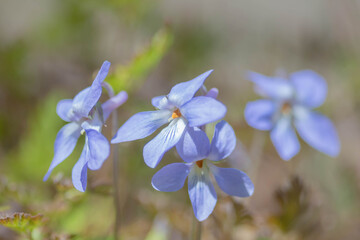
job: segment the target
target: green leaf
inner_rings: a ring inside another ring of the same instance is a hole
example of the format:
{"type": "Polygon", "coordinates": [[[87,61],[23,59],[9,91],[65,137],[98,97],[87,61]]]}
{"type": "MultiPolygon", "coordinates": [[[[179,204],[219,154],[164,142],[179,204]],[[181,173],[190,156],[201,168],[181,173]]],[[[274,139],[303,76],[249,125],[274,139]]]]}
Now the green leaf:
{"type": "Polygon", "coordinates": [[[165,27],[157,32],[154,36],[150,44],[127,65],[118,65],[113,73],[108,76],[107,81],[113,88],[116,93],[122,90],[128,91],[132,91],[142,84],[146,77],[150,72],[151,70],[155,68],[167,52],[173,41],[173,35],[169,29],[165,27]]]}
{"type": "Polygon", "coordinates": [[[26,232],[30,232],[41,225],[43,222],[43,216],[39,214],[34,216],[30,214],[20,212],[22,213],[14,213],[9,216],[3,217],[0,218],[0,224],[11,229],[22,233],[26,232]]]}

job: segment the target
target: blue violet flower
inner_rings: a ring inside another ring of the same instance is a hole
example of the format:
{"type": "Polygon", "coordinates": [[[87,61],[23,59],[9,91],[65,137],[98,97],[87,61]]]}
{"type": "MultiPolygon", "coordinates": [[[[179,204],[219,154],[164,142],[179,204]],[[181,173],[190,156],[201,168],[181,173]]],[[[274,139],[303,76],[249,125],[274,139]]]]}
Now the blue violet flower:
{"type": "Polygon", "coordinates": [[[122,125],[110,143],[117,143],[131,141],[144,138],[150,135],[163,125],[168,124],[159,134],[144,146],[143,153],[144,160],[147,165],[152,168],[156,167],[161,160],[164,154],[173,147],[178,144],[184,133],[193,127],[197,127],[219,120],[225,116],[226,112],[226,108],[223,104],[211,97],[203,96],[198,96],[194,97],[195,93],[202,87],[206,78],[211,74],[212,70],[210,70],[189,81],[180,83],[174,86],[168,95],[155,97],[152,100],[152,105],[159,110],[142,112],[135,114],[122,125]]]}
{"type": "Polygon", "coordinates": [[[217,195],[210,179],[210,172],[214,176],[217,183],[221,190],[230,195],[240,197],[248,197],[252,195],[254,191],[254,186],[249,177],[243,172],[239,170],[231,168],[219,168],[213,164],[229,156],[235,148],[236,142],[235,134],[231,126],[226,121],[221,121],[215,127],[215,132],[211,144],[205,132],[198,128],[189,128],[183,136],[177,149],[180,156],[187,163],[174,163],[167,165],[158,171],[152,178],[152,185],[156,190],[166,192],[173,192],[182,188],[187,177],[188,179],[188,191],[195,215],[199,221],[203,221],[212,213],[217,201],[217,195]]]}
{"type": "Polygon", "coordinates": [[[102,104],[98,103],[102,93],[103,82],[107,75],[110,67],[110,62],[105,61],[102,66],[91,86],[83,90],[72,99],[67,99],[59,101],[56,111],[60,118],[69,123],[64,126],[58,133],[55,141],[54,152],[54,157],[48,171],[43,180],[46,181],[54,168],[68,157],[73,151],[81,134],[85,134],[85,144],[83,150],[79,159],[73,168],[72,173],[72,181],[75,188],[80,191],[85,191],[87,183],[87,169],[94,170],[100,169],[103,163],[108,157],[110,153],[110,145],[107,139],[101,133],[102,127],[112,111],[124,103],[127,99],[127,93],[123,91],[108,100],[102,104]]]}
{"type": "Polygon", "coordinates": [[[338,156],[340,149],[340,142],[335,128],[332,122],[326,117],[312,110],[322,105],[326,99],[327,91],[327,83],[323,77],[311,70],[303,70],[291,74],[288,79],[277,77],[269,77],[253,72],[249,74],[249,78],[255,85],[255,91],[266,99],[259,100],[248,103],[245,109],[245,118],[248,124],[254,128],[261,130],[269,130],[272,141],[281,158],[285,160],[289,160],[299,152],[300,146],[295,130],[296,129],[300,137],[311,146],[321,152],[333,157],[338,156]]]}

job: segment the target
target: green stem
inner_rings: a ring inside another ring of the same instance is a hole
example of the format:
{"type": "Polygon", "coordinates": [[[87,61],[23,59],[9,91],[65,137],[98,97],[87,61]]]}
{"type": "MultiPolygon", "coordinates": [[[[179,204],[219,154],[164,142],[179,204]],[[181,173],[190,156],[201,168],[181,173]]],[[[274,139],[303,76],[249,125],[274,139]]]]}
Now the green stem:
{"type": "MultiPolygon", "coordinates": [[[[118,166],[119,150],[117,145],[116,144],[113,148],[113,188],[115,211],[115,217],[114,236],[114,240],[118,240],[118,233],[120,232],[121,218],[121,214],[119,202],[119,181],[118,166]]],[[[115,109],[112,114],[112,133],[113,137],[116,133],[117,129],[117,112],[115,109]]]]}
{"type": "Polygon", "coordinates": [[[257,131],[254,134],[251,146],[249,155],[252,162],[252,168],[250,174],[250,176],[254,185],[256,183],[260,169],[259,169],[261,164],[262,156],[265,145],[265,136],[263,132],[257,131]]]}
{"type": "Polygon", "coordinates": [[[202,230],[201,226],[201,222],[198,221],[194,215],[193,218],[192,227],[191,231],[190,240],[200,240],[201,238],[202,230]]]}
{"type": "MultiPolygon", "coordinates": [[[[114,235],[114,240],[118,240],[118,236],[120,231],[121,225],[121,211],[119,203],[119,179],[118,168],[119,149],[117,145],[113,145],[113,194],[115,210],[115,214],[114,235]]],[[[117,125],[118,119],[117,110],[115,109],[112,113],[112,137],[116,134],[118,126],[117,125]]],[[[115,96],[114,92],[112,88],[108,83],[104,82],[103,81],[103,86],[107,91],[110,98],[114,97],[115,96]]]]}

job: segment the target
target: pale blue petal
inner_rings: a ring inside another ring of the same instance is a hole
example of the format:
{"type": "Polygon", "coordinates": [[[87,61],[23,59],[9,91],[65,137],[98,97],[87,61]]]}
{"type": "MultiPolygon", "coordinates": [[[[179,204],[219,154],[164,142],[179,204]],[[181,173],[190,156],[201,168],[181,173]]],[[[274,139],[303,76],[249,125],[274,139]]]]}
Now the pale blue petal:
{"type": "Polygon", "coordinates": [[[263,100],[259,100],[247,103],[244,113],[246,122],[252,127],[257,129],[260,130],[270,130],[273,126],[273,118],[276,110],[276,106],[274,102],[270,100],[269,100],[261,99],[263,100]]]}
{"type": "Polygon", "coordinates": [[[81,134],[81,128],[77,123],[71,122],[73,123],[66,124],[58,133],[55,141],[54,148],[54,157],[52,161],[48,171],[45,176],[43,180],[46,181],[50,175],[53,169],[70,155],[73,151],[76,145],[77,141],[81,134]]]}
{"type": "Polygon", "coordinates": [[[170,102],[167,96],[163,95],[161,96],[159,96],[152,98],[152,105],[157,108],[160,109],[171,109],[175,108],[175,105],[170,102]]]}
{"type": "Polygon", "coordinates": [[[218,161],[226,158],[232,153],[235,148],[236,144],[236,138],[235,133],[233,129],[225,120],[222,121],[216,124],[213,138],[211,142],[210,155],[209,153],[208,159],[212,160],[213,161],[218,161]]]}
{"type": "Polygon", "coordinates": [[[278,153],[283,160],[289,160],[293,157],[298,153],[300,149],[300,145],[295,132],[291,124],[290,118],[284,117],[279,119],[274,128],[271,132],[271,139],[278,153]]]}
{"type": "Polygon", "coordinates": [[[170,124],[165,128],[153,139],[144,146],[143,153],[144,160],[147,165],[152,168],[155,168],[161,160],[163,156],[166,152],[177,144],[182,136],[186,126],[186,122],[182,117],[172,120],[170,124]]]}
{"type": "Polygon", "coordinates": [[[194,98],[182,106],[181,105],[180,111],[183,116],[188,120],[190,127],[196,127],[204,125],[222,119],[225,115],[227,110],[225,105],[218,101],[210,97],[199,96],[194,98]]]}
{"type": "Polygon", "coordinates": [[[74,166],[72,170],[72,181],[75,188],[79,191],[83,192],[86,190],[87,184],[87,168],[86,153],[86,149],[84,146],[84,148],[81,155],[79,159],[74,166]]]}
{"type": "Polygon", "coordinates": [[[99,100],[102,93],[102,83],[106,77],[108,73],[110,66],[110,62],[106,61],[105,61],[102,66],[97,75],[91,86],[92,87],[87,88],[82,91],[76,96],[75,97],[73,101],[73,109],[76,114],[81,116],[84,117],[88,117],[89,113],[99,100]]]}
{"type": "Polygon", "coordinates": [[[60,118],[65,121],[69,122],[73,120],[69,115],[71,114],[69,114],[72,109],[72,104],[73,100],[71,99],[63,99],[65,100],[60,100],[57,105],[56,110],[57,113],[60,118]]]}
{"type": "Polygon", "coordinates": [[[290,79],[295,89],[297,102],[305,105],[312,108],[318,107],[323,104],[326,98],[327,92],[327,84],[325,80],[322,76],[311,70],[303,70],[291,74],[290,79]]]}
{"type": "Polygon", "coordinates": [[[193,208],[195,216],[199,221],[205,220],[213,211],[217,201],[217,196],[213,185],[211,182],[209,175],[209,171],[205,168],[199,169],[194,165],[192,170],[189,175],[188,180],[188,189],[189,195],[193,208]]]}
{"type": "Polygon", "coordinates": [[[83,103],[91,90],[91,87],[87,87],[81,91],[74,97],[73,101],[72,110],[69,114],[69,117],[73,119],[74,121],[78,121],[82,118],[84,117],[86,118],[88,117],[88,113],[86,116],[82,109],[83,105],[83,103]]]}
{"type": "Polygon", "coordinates": [[[253,72],[249,72],[248,76],[249,80],[255,83],[255,91],[262,96],[271,98],[276,99],[280,99],[284,100],[289,99],[293,96],[294,92],[294,90],[290,83],[290,82],[285,79],[275,77],[271,77],[265,76],[261,74],[253,72]]]}
{"type": "Polygon", "coordinates": [[[169,100],[173,103],[178,107],[182,106],[184,104],[190,100],[192,99],[195,94],[203,84],[207,77],[211,74],[213,70],[210,70],[189,81],[180,83],[174,86],[171,90],[168,96],[169,100]]]}
{"type": "Polygon", "coordinates": [[[167,165],[161,169],[153,176],[152,181],[152,185],[156,190],[166,192],[172,192],[177,191],[183,187],[186,179],[190,171],[191,167],[191,165],[182,163],[174,163],[167,165]]]}
{"type": "Polygon", "coordinates": [[[295,118],[295,125],[298,132],[302,139],[310,145],[319,151],[324,153],[330,156],[335,157],[339,154],[340,150],[340,142],[335,128],[331,120],[324,116],[315,112],[308,111],[308,113],[300,118],[295,118]]]}
{"type": "Polygon", "coordinates": [[[153,106],[159,109],[161,108],[159,106],[161,101],[164,97],[165,98],[167,97],[164,95],[159,96],[153,97],[151,101],[153,106]]]}
{"type": "Polygon", "coordinates": [[[111,143],[117,143],[131,141],[144,138],[150,135],[163,125],[166,124],[171,116],[172,112],[165,110],[159,110],[155,111],[140,112],[134,115],[129,119],[121,126],[112,140],[111,143]]]}
{"type": "Polygon", "coordinates": [[[127,101],[128,97],[128,96],[127,92],[123,91],[121,91],[115,96],[111,98],[104,103],[102,105],[103,116],[103,120],[106,121],[113,110],[114,110],[120,106],[127,101]]]}
{"type": "Polygon", "coordinates": [[[211,89],[207,92],[206,96],[209,97],[216,99],[218,95],[219,91],[217,88],[213,88],[211,89]]]}
{"type": "Polygon", "coordinates": [[[243,172],[239,170],[231,168],[219,168],[212,164],[209,164],[211,171],[213,174],[217,183],[222,190],[229,195],[240,197],[248,197],[252,195],[254,191],[254,186],[250,178],[243,172]]]}
{"type": "Polygon", "coordinates": [[[177,151],[181,158],[186,162],[191,162],[204,159],[208,156],[210,147],[210,143],[208,138],[205,132],[197,128],[186,127],[186,128],[182,137],[176,146],[177,151]]]}
{"type": "Polygon", "coordinates": [[[85,157],[88,164],[89,169],[93,170],[97,170],[100,169],[103,163],[108,157],[110,153],[110,145],[107,139],[99,132],[95,130],[91,129],[85,129],[86,133],[86,140],[84,148],[86,149],[85,153],[85,157]]]}

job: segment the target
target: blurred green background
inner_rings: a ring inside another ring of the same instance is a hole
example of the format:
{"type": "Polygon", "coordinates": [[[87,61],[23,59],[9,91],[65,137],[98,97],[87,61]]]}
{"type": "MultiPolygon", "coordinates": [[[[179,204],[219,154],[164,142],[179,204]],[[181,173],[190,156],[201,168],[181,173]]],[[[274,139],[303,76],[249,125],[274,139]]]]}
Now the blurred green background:
{"type": "MultiPolygon", "coordinates": [[[[227,121],[234,127],[239,140],[237,148],[229,159],[228,164],[247,172],[255,183],[255,194],[248,199],[234,199],[218,191],[219,201],[213,214],[203,224],[203,239],[279,240],[284,239],[360,239],[360,164],[359,153],[360,133],[360,31],[360,2],[348,0],[318,0],[308,1],[286,0],[259,1],[243,0],[156,1],[140,0],[0,0],[0,223],[8,227],[0,226],[0,239],[112,239],[114,212],[112,196],[112,180],[111,157],[100,170],[89,173],[87,193],[79,193],[71,186],[71,169],[81,153],[82,144],[78,144],[75,152],[54,171],[50,180],[42,182],[53,156],[53,145],[57,131],[64,124],[54,111],[58,100],[71,97],[91,83],[94,75],[105,59],[113,63],[108,81],[118,90],[128,90],[130,100],[118,109],[120,125],[134,113],[152,109],[150,97],[168,93],[172,85],[192,78],[209,69],[215,70],[206,83],[207,88],[216,87],[220,90],[219,99],[228,106],[227,121]],[[258,98],[253,92],[251,83],[244,78],[248,69],[272,76],[279,68],[290,72],[309,68],[325,76],[329,86],[328,98],[320,110],[334,121],[342,142],[341,156],[334,159],[317,152],[302,142],[301,153],[288,163],[280,159],[274,149],[267,133],[254,130],[245,123],[243,113],[246,102],[258,98]],[[14,215],[13,212],[22,212],[28,215],[14,215]]],[[[122,212],[121,239],[188,239],[193,214],[185,188],[175,193],[160,193],[151,188],[151,177],[156,171],[145,166],[142,157],[142,147],[150,138],[120,145],[120,187],[122,212]]],[[[173,150],[166,154],[162,165],[179,159],[173,150]]],[[[111,139],[110,124],[104,130],[106,136],[111,139]]]]}

